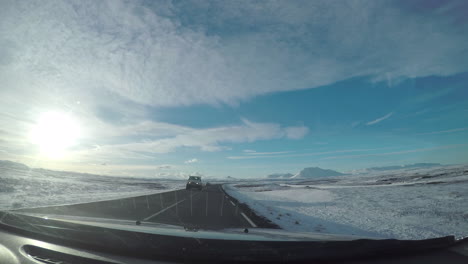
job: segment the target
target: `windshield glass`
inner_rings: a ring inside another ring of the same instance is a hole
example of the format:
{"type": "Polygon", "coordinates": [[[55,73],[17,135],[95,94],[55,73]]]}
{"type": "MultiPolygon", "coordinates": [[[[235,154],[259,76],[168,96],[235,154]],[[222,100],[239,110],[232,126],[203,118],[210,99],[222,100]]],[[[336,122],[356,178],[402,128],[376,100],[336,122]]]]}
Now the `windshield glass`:
{"type": "Polygon", "coordinates": [[[255,1],[138,1],[19,1],[1,0],[0,5],[0,210],[70,221],[97,222],[102,226],[135,225],[131,230],[160,224],[177,227],[186,232],[241,230],[269,229],[273,237],[283,232],[331,235],[337,240],[354,237],[410,239],[425,239],[452,235],[459,237],[468,235],[468,23],[467,17],[468,1],[331,1],[327,0],[255,1]]]}

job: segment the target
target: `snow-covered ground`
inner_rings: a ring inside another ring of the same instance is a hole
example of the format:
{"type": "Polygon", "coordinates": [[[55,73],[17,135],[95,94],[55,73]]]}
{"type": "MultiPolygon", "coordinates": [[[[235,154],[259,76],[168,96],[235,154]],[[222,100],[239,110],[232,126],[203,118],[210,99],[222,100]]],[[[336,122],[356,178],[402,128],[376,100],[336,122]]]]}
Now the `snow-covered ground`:
{"type": "Polygon", "coordinates": [[[79,203],[121,198],[168,191],[185,187],[185,181],[179,180],[168,180],[137,178],[128,178],[104,176],[69,172],[65,172],[37,169],[31,169],[21,164],[9,164],[4,162],[0,164],[0,210],[46,206],[79,203]]]}
{"type": "Polygon", "coordinates": [[[260,214],[265,216],[286,230],[346,234],[404,239],[420,239],[447,235],[468,236],[468,166],[452,166],[429,169],[388,171],[376,173],[323,178],[312,180],[261,181],[229,184],[223,187],[229,194],[248,205],[260,214]]]}
{"type": "MultiPolygon", "coordinates": [[[[260,214],[265,216],[286,230],[358,235],[402,239],[420,239],[447,235],[468,236],[468,166],[452,166],[427,169],[420,169],[385,171],[362,174],[321,178],[309,180],[303,179],[247,181],[230,179],[230,184],[224,184],[225,190],[240,201],[246,203],[260,214]]],[[[183,188],[186,183],[182,180],[171,180],[115,177],[37,169],[31,169],[21,164],[11,164],[0,161],[0,210],[79,203],[127,197],[168,191],[183,188]]],[[[219,181],[209,179],[213,183],[219,181]]]]}

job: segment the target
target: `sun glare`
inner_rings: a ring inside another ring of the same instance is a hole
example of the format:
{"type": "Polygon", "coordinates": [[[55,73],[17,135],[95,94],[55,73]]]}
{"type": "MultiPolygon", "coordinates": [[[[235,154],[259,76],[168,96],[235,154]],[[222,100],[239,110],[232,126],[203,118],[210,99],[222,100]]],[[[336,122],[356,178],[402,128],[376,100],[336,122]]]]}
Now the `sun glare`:
{"type": "Polygon", "coordinates": [[[36,124],[31,132],[30,138],[32,143],[38,145],[42,155],[48,158],[61,158],[65,155],[66,149],[74,145],[79,136],[80,132],[78,123],[68,114],[61,112],[46,112],[41,114],[36,124]]]}

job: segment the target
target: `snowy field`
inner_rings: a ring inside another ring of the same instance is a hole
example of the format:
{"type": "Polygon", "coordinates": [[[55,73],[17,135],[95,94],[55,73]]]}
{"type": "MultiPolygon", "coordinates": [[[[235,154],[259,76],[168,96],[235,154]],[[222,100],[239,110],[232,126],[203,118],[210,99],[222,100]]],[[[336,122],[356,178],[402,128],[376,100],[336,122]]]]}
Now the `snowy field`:
{"type": "MultiPolygon", "coordinates": [[[[468,236],[468,165],[426,169],[421,169],[386,171],[336,177],[316,178],[312,180],[291,179],[275,180],[270,179],[251,181],[228,179],[231,183],[224,185],[224,189],[231,195],[286,230],[341,234],[351,234],[375,237],[409,239],[420,239],[447,235],[468,236]]],[[[171,180],[115,177],[27,168],[25,165],[1,161],[0,166],[0,210],[80,203],[128,197],[163,192],[184,188],[185,180],[171,180]]]]}
{"type": "Polygon", "coordinates": [[[388,171],[376,173],[323,178],[312,180],[302,180],[264,181],[228,184],[223,187],[231,195],[252,208],[286,230],[361,235],[387,238],[410,239],[419,239],[451,235],[459,237],[468,236],[468,166],[453,166],[429,169],[388,171]]]}
{"type": "Polygon", "coordinates": [[[180,180],[178,181],[138,178],[130,178],[103,176],[88,174],[55,171],[40,169],[32,169],[21,164],[2,161],[0,164],[0,210],[14,209],[35,207],[89,202],[105,200],[163,192],[185,187],[185,181],[180,180]]]}

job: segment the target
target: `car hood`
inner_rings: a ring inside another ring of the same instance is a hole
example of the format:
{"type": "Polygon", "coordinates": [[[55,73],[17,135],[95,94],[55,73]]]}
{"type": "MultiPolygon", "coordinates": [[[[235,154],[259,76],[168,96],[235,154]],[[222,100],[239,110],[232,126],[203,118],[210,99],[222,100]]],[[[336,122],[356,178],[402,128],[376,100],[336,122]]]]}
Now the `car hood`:
{"type": "Polygon", "coordinates": [[[232,228],[212,230],[202,229],[192,226],[179,226],[160,223],[148,222],[142,221],[137,226],[136,221],[107,218],[88,217],[67,215],[43,214],[16,212],[14,214],[41,218],[44,220],[52,220],[83,225],[114,229],[126,231],[160,235],[168,235],[173,236],[206,239],[240,240],[251,241],[350,241],[360,239],[385,239],[383,238],[346,235],[305,232],[295,232],[278,229],[256,228],[242,229],[244,228],[232,228]]]}
{"type": "Polygon", "coordinates": [[[292,261],[344,259],[376,256],[405,254],[449,247],[457,242],[453,236],[415,241],[409,240],[384,239],[341,235],[287,232],[283,230],[253,228],[249,229],[239,229],[205,230],[194,227],[184,227],[146,222],[100,218],[84,217],[65,215],[51,215],[11,212],[0,212],[0,228],[45,241],[105,252],[117,252],[124,255],[150,259],[161,258],[197,261],[215,260],[224,261],[292,261]]]}

